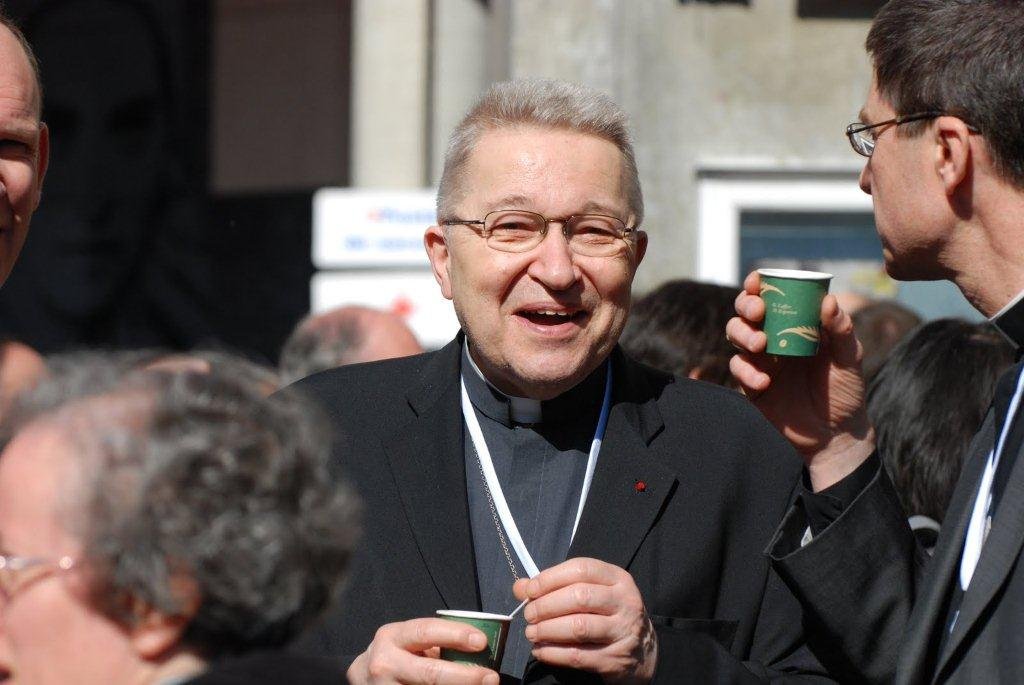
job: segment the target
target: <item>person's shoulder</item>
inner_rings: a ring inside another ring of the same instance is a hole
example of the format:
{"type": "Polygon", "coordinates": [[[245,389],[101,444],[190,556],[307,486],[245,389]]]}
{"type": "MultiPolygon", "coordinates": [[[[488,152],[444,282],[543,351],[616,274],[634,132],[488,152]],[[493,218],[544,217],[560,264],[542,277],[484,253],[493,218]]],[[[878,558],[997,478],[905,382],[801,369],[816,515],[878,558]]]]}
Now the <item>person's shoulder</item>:
{"type": "Polygon", "coordinates": [[[634,373],[633,378],[644,378],[657,404],[664,426],[662,438],[682,459],[699,453],[705,465],[733,469],[755,479],[764,477],[790,483],[799,473],[803,463],[790,444],[743,394],[732,389],[703,381],[673,376],[635,362],[639,376],[634,373]]]}
{"type": "Polygon", "coordinates": [[[344,665],[340,659],[303,656],[284,651],[262,651],[212,662],[205,672],[190,680],[184,685],[231,685],[274,684],[290,682],[314,685],[344,682],[344,665]]]}
{"type": "Polygon", "coordinates": [[[434,351],[411,356],[370,362],[347,365],[319,372],[295,382],[290,387],[318,401],[334,402],[343,399],[353,399],[353,393],[359,393],[359,397],[365,397],[367,393],[391,393],[395,387],[407,387],[418,379],[427,365],[440,352],[434,351]]]}
{"type": "Polygon", "coordinates": [[[722,411],[732,414],[740,415],[759,414],[742,394],[732,389],[703,381],[672,375],[623,355],[623,359],[627,367],[627,382],[635,386],[640,385],[662,405],[668,405],[670,409],[695,410],[702,412],[711,411],[722,411]]]}

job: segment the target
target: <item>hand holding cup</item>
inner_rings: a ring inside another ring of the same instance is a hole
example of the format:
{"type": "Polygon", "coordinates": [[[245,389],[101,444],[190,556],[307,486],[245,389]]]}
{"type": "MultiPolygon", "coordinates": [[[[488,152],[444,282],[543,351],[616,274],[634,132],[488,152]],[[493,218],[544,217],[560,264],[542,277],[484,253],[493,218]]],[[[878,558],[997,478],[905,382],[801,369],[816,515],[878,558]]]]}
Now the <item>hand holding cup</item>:
{"type": "Polygon", "coordinates": [[[476,653],[487,648],[487,637],[479,630],[469,625],[432,617],[387,624],[379,628],[368,648],[354,660],[346,675],[348,682],[354,685],[402,684],[409,685],[444,683],[454,685],[498,685],[501,677],[494,671],[480,666],[446,661],[439,658],[441,649],[450,649],[476,653]]]}
{"type": "Polygon", "coordinates": [[[873,451],[874,439],[864,406],[865,385],[860,368],[862,349],[854,334],[852,320],[839,306],[833,295],[824,296],[820,305],[821,336],[817,355],[809,358],[787,357],[767,354],[767,336],[762,329],[766,308],[761,295],[762,277],[755,271],[748,275],[735,304],[737,315],[727,323],[727,336],[739,353],[730,360],[730,370],[742,389],[767,418],[794,446],[804,457],[815,491],[824,489],[854,470],[873,451]]]}

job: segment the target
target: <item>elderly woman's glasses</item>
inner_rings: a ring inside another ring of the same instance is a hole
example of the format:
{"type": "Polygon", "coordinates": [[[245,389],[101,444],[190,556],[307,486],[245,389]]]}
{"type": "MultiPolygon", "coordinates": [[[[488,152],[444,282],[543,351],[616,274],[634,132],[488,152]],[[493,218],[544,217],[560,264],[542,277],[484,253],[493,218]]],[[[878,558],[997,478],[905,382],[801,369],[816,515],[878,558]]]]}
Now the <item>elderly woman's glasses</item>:
{"type": "Polygon", "coordinates": [[[53,574],[69,570],[74,567],[75,562],[71,557],[65,556],[58,559],[51,559],[35,557],[21,557],[4,554],[0,556],[0,595],[5,601],[21,590],[35,582],[53,574]]]}
{"type": "Polygon", "coordinates": [[[452,219],[440,222],[442,226],[465,225],[476,231],[485,239],[488,246],[496,250],[515,253],[528,251],[539,245],[545,237],[550,223],[559,223],[570,248],[576,254],[599,257],[613,256],[634,243],[637,226],[627,227],[620,218],[598,214],[582,214],[559,218],[547,218],[538,213],[522,210],[497,210],[489,213],[479,220],[452,219]]]}

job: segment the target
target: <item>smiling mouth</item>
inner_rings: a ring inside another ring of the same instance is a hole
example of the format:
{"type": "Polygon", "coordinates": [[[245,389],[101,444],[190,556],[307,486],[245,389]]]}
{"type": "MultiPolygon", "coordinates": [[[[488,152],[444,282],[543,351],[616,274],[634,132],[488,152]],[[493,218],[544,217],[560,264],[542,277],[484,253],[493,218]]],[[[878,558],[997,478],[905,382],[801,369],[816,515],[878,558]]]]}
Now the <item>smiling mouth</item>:
{"type": "Polygon", "coordinates": [[[535,324],[545,326],[555,326],[571,322],[577,322],[586,316],[586,312],[582,311],[530,310],[517,312],[516,315],[522,317],[535,324]]]}

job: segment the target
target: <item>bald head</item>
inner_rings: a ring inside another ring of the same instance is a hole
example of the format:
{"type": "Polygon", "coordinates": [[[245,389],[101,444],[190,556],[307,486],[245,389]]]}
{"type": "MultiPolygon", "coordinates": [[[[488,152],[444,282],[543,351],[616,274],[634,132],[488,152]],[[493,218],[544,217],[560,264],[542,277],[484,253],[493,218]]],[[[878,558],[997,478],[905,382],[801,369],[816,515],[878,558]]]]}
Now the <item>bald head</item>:
{"type": "Polygon", "coordinates": [[[30,77],[27,83],[32,90],[29,100],[33,108],[36,119],[40,119],[42,112],[42,95],[43,91],[40,70],[37,58],[24,35],[11,18],[5,15],[0,8],[0,41],[5,56],[17,55],[19,51],[23,59],[12,61],[5,61],[2,68],[13,69],[20,69],[27,67],[30,77]]]}
{"type": "Polygon", "coordinates": [[[280,361],[281,374],[284,381],[290,382],[319,371],[344,365],[406,356],[423,352],[422,348],[415,336],[401,318],[391,313],[360,306],[345,306],[317,315],[308,317],[301,322],[283,346],[280,361]]]}

